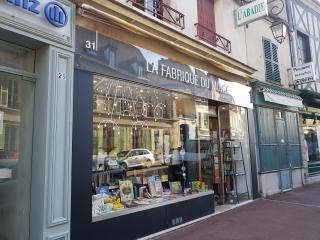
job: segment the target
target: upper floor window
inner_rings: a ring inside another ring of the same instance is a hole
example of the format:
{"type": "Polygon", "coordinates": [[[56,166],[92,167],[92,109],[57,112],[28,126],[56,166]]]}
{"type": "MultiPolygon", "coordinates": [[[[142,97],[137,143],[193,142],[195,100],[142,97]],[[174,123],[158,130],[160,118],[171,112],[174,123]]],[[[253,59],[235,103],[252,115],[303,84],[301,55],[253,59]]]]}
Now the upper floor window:
{"type": "Polygon", "coordinates": [[[212,0],[199,0],[197,1],[198,15],[198,24],[204,27],[200,29],[199,35],[205,38],[212,42],[215,42],[214,36],[211,32],[215,32],[215,20],[214,1],[212,0]]]}
{"type": "Polygon", "coordinates": [[[116,48],[111,46],[109,46],[104,50],[106,51],[104,51],[108,66],[112,68],[115,68],[116,64],[116,48]]]}
{"type": "Polygon", "coordinates": [[[265,60],[265,79],[268,81],[280,82],[280,75],[278,57],[278,47],[269,40],[267,39],[263,39],[264,58],[265,60]]]}
{"type": "Polygon", "coordinates": [[[198,0],[197,2],[198,22],[195,24],[197,32],[196,37],[214,46],[214,47],[218,47],[228,52],[229,54],[231,51],[231,44],[230,40],[227,39],[220,35],[216,33],[215,18],[215,13],[214,0],[198,0]]]}
{"type": "Polygon", "coordinates": [[[311,62],[311,56],[310,49],[309,38],[307,35],[300,32],[297,32],[297,55],[298,65],[300,65],[306,63],[311,62]]]}
{"type": "Polygon", "coordinates": [[[0,107],[10,108],[14,109],[18,109],[20,104],[19,105],[18,92],[18,85],[16,80],[10,79],[4,79],[0,77],[0,107]]]}
{"type": "Polygon", "coordinates": [[[144,66],[140,64],[138,64],[137,72],[139,77],[143,77],[144,75],[144,66]]]}
{"type": "Polygon", "coordinates": [[[13,68],[32,73],[34,73],[35,65],[35,52],[34,50],[23,47],[4,41],[0,40],[0,65],[7,67],[13,68]]]}
{"type": "Polygon", "coordinates": [[[8,107],[8,87],[2,84],[1,83],[0,94],[0,106],[4,107],[8,107]]]}
{"type": "Polygon", "coordinates": [[[133,1],[133,6],[142,10],[144,10],[146,5],[146,1],[144,0],[137,0],[133,1]]]}
{"type": "Polygon", "coordinates": [[[184,14],[181,13],[175,9],[170,6],[170,0],[127,0],[127,2],[131,2],[133,6],[161,20],[175,25],[183,29],[185,25],[184,18],[184,14]]]}

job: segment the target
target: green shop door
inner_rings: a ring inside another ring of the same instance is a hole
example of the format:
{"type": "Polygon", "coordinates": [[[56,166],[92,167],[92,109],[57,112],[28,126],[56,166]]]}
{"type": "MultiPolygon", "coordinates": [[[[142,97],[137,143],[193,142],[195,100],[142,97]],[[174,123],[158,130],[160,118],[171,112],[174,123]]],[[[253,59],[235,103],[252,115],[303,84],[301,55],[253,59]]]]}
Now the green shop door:
{"type": "Polygon", "coordinates": [[[292,179],[291,166],[290,159],[288,156],[288,145],[287,128],[285,118],[285,113],[281,111],[275,111],[276,134],[278,144],[277,148],[279,159],[279,173],[280,187],[281,191],[284,191],[292,189],[292,179]]]}
{"type": "Polygon", "coordinates": [[[260,168],[262,172],[279,171],[279,187],[283,192],[292,188],[292,168],[301,168],[302,164],[301,151],[301,147],[299,135],[298,114],[294,112],[281,111],[269,108],[259,107],[257,109],[259,141],[260,168]]]}

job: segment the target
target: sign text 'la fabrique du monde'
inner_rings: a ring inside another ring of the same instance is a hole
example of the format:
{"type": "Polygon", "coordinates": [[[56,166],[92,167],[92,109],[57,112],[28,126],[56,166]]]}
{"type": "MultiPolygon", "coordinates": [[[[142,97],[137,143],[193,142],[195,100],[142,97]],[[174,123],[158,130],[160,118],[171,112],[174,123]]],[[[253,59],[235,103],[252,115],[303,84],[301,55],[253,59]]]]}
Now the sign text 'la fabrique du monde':
{"type": "Polygon", "coordinates": [[[228,92],[228,86],[225,85],[220,83],[214,79],[209,78],[197,75],[197,74],[177,68],[163,64],[159,64],[159,67],[156,63],[147,62],[147,67],[146,71],[149,73],[157,75],[166,78],[182,82],[199,87],[205,88],[216,91],[218,92],[227,94],[228,92]]]}

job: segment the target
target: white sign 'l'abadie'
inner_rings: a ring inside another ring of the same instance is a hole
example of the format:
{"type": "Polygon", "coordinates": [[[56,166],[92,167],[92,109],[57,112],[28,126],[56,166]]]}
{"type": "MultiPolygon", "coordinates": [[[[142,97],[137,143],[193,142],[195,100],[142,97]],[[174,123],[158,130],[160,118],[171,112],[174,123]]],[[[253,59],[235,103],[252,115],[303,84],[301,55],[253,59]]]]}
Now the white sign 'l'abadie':
{"type": "Polygon", "coordinates": [[[295,85],[299,85],[315,81],[315,74],[313,62],[309,62],[311,63],[308,63],[294,67],[292,69],[293,80],[295,85]]]}
{"type": "Polygon", "coordinates": [[[268,16],[268,4],[267,0],[255,0],[250,3],[243,6],[235,10],[235,15],[236,25],[239,26],[246,24],[265,17],[268,16]]]}

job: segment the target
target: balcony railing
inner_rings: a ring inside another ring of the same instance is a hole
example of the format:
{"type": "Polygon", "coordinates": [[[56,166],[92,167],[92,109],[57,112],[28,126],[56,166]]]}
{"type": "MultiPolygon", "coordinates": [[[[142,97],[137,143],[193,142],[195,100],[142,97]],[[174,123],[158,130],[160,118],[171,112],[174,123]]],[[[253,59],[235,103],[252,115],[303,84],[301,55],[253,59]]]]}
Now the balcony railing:
{"type": "Polygon", "coordinates": [[[133,6],[138,8],[166,22],[168,22],[173,24],[181,28],[182,29],[184,29],[185,25],[184,14],[181,13],[174,9],[168,5],[164,4],[161,0],[148,1],[142,0],[127,0],[127,2],[131,2],[133,6]]]}
{"type": "Polygon", "coordinates": [[[231,53],[231,41],[221,36],[210,29],[198,23],[194,24],[197,28],[197,33],[196,37],[200,37],[198,38],[216,47],[218,47],[224,50],[229,53],[231,53]]]}

